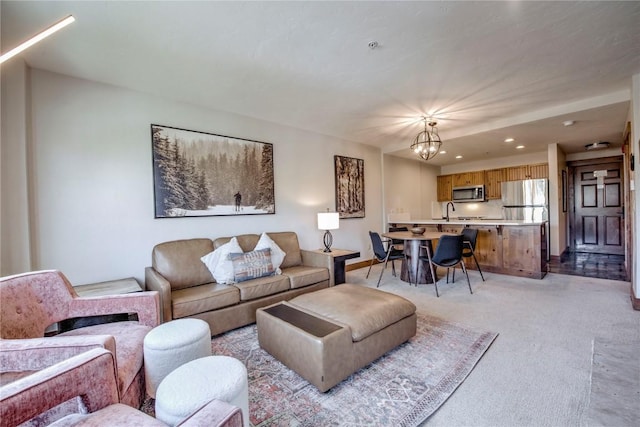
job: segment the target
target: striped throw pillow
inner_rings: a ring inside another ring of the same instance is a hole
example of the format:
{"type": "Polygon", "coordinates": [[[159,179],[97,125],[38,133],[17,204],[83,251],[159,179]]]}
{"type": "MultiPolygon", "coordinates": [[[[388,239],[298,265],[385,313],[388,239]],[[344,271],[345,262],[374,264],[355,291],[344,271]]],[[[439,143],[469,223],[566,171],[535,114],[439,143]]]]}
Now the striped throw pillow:
{"type": "Polygon", "coordinates": [[[274,270],[271,259],[271,252],[270,248],[265,248],[244,253],[229,253],[229,259],[233,262],[234,279],[237,283],[261,277],[273,275],[274,274],[274,270]]]}

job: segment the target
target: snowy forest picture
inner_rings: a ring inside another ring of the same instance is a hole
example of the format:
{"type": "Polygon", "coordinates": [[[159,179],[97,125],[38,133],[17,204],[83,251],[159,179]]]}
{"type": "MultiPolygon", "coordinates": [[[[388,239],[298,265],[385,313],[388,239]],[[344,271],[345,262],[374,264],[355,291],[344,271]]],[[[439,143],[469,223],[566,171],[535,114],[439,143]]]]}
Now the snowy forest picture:
{"type": "Polygon", "coordinates": [[[364,160],[355,158],[340,156],[334,156],[335,170],[336,202],[336,210],[339,214],[339,218],[361,218],[365,217],[364,167],[364,160]]]}
{"type": "Polygon", "coordinates": [[[273,155],[273,144],[152,124],[151,129],[153,160],[155,211],[155,218],[206,216],[275,214],[273,155]]]}

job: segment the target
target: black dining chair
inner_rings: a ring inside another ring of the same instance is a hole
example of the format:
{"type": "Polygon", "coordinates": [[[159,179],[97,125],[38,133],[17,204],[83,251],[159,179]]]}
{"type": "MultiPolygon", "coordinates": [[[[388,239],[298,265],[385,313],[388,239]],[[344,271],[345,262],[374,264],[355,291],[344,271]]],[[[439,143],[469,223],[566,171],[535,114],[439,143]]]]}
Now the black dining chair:
{"type": "MultiPolygon", "coordinates": [[[[449,281],[449,271],[452,267],[454,269],[452,282],[455,282],[455,267],[460,265],[466,277],[471,295],[473,293],[464,261],[463,251],[464,245],[464,237],[461,233],[460,235],[442,235],[439,239],[438,245],[432,257],[430,254],[430,248],[427,246],[420,246],[426,250],[426,255],[421,255],[420,260],[429,262],[429,265],[434,282],[437,298],[439,294],[435,273],[435,267],[447,268],[447,284],[449,281]]],[[[416,287],[417,285],[417,276],[416,278],[416,287]]]]}
{"type": "MultiPolygon", "coordinates": [[[[400,250],[404,250],[404,240],[400,239],[391,239],[392,243],[393,244],[395,249],[400,250]]],[[[408,231],[408,227],[404,226],[400,226],[402,227],[389,227],[389,232],[399,232],[408,231]]]]}
{"type": "Polygon", "coordinates": [[[378,288],[383,274],[383,273],[387,266],[388,261],[392,261],[392,273],[395,278],[396,274],[395,265],[394,261],[397,259],[405,259],[404,252],[395,248],[393,244],[390,240],[386,240],[387,248],[385,249],[383,241],[379,234],[376,232],[368,231],[371,239],[374,256],[371,261],[370,266],[366,278],[368,278],[375,258],[380,263],[384,262],[384,265],[382,269],[377,284],[378,288]]]}
{"type": "Polygon", "coordinates": [[[463,257],[468,258],[473,257],[479,272],[483,281],[485,281],[481,268],[479,264],[475,255],[475,250],[478,232],[477,229],[468,228],[464,228],[461,233],[464,237],[463,257]]]}

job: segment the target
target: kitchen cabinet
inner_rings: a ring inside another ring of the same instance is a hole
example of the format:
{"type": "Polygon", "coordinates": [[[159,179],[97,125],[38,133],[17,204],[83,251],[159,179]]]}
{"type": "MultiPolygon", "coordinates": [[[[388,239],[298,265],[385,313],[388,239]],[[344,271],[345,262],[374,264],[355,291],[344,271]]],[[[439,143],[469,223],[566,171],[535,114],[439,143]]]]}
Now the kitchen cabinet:
{"type": "Polygon", "coordinates": [[[501,184],[504,180],[505,174],[505,170],[502,168],[498,169],[488,170],[484,171],[485,179],[485,199],[490,200],[501,199],[501,184]]]}
{"type": "MultiPolygon", "coordinates": [[[[478,226],[474,225],[472,228],[478,229],[478,237],[476,241],[476,247],[474,252],[477,260],[483,270],[491,271],[495,271],[503,266],[503,253],[500,242],[502,238],[499,233],[499,229],[494,226],[478,226]]],[[[468,268],[478,269],[471,257],[464,261],[468,268]]]]}
{"type": "Polygon", "coordinates": [[[506,270],[522,273],[522,275],[534,277],[537,272],[542,272],[546,273],[547,267],[547,252],[545,230],[544,226],[538,227],[503,227],[502,233],[503,267],[506,270]]]}
{"type": "Polygon", "coordinates": [[[451,201],[452,197],[452,175],[442,175],[437,177],[437,201],[442,202],[451,201]]]}
{"type": "Polygon", "coordinates": [[[510,167],[505,168],[505,181],[513,181],[531,179],[548,178],[548,164],[535,164],[533,165],[525,165],[510,167]]]}
{"type": "Polygon", "coordinates": [[[485,185],[484,171],[475,171],[473,172],[468,172],[455,174],[453,175],[452,184],[453,187],[460,187],[476,185],[485,185]]]}

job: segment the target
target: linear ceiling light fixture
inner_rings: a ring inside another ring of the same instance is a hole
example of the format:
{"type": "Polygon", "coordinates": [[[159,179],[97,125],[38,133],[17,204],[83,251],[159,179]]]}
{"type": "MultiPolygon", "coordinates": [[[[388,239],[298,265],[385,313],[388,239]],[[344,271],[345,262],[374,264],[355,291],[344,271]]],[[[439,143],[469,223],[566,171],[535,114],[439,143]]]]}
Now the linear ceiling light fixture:
{"type": "Polygon", "coordinates": [[[71,15],[59,21],[21,44],[15,48],[5,53],[0,56],[0,63],[4,62],[28,48],[56,32],[61,29],[74,22],[75,18],[71,15]]]}
{"type": "Polygon", "coordinates": [[[424,130],[417,135],[410,147],[416,154],[426,161],[435,157],[440,151],[442,143],[436,127],[437,123],[426,117],[423,117],[424,125],[424,130]],[[431,129],[427,129],[427,124],[431,129]]]}

